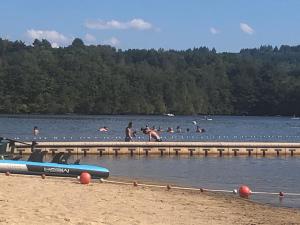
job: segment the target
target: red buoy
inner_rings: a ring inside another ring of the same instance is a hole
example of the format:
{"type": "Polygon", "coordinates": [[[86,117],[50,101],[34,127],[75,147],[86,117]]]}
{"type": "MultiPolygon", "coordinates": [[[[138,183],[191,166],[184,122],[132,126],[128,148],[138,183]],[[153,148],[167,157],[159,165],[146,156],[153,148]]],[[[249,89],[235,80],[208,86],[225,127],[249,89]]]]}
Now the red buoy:
{"type": "Polygon", "coordinates": [[[83,184],[89,184],[91,180],[91,175],[87,172],[82,172],[80,176],[80,183],[83,184]]]}
{"type": "Polygon", "coordinates": [[[239,193],[240,197],[247,198],[248,198],[251,193],[251,191],[249,187],[245,185],[242,185],[239,189],[239,193]]]}

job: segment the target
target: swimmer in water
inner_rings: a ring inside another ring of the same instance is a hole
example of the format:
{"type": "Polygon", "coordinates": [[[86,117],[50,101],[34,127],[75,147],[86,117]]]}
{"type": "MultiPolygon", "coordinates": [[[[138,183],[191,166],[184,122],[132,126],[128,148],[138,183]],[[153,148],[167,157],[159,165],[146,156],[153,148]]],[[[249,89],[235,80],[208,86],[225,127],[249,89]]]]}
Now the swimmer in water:
{"type": "Polygon", "coordinates": [[[174,131],[172,127],[168,127],[167,132],[172,133],[174,133],[174,131]]]}
{"type": "Polygon", "coordinates": [[[39,130],[37,126],[36,125],[33,129],[33,135],[36,136],[39,134],[39,130]]]}
{"type": "Polygon", "coordinates": [[[99,128],[100,133],[101,132],[107,132],[108,130],[109,129],[105,126],[101,128],[99,128]]]}
{"type": "Polygon", "coordinates": [[[163,132],[164,131],[159,125],[159,127],[157,131],[159,132],[163,132]]]}
{"type": "Polygon", "coordinates": [[[205,129],[201,128],[198,126],[197,125],[196,133],[201,133],[205,132],[205,129]]]}

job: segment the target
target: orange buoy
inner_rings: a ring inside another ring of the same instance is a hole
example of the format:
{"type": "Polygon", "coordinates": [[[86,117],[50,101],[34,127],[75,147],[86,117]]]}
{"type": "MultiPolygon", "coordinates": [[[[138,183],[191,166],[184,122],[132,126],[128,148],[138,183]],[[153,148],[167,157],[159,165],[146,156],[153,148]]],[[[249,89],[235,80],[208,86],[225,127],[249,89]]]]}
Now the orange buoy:
{"type": "Polygon", "coordinates": [[[251,193],[251,191],[249,187],[245,185],[242,185],[239,189],[239,193],[240,197],[247,198],[248,198],[251,193]]]}
{"type": "Polygon", "coordinates": [[[91,180],[91,175],[87,172],[82,172],[80,176],[80,183],[83,184],[89,184],[91,180]]]}
{"type": "Polygon", "coordinates": [[[138,184],[135,180],[133,183],[133,186],[137,187],[138,185],[138,184]]]}
{"type": "Polygon", "coordinates": [[[11,175],[10,174],[10,172],[8,171],[4,174],[7,176],[11,175]]]}
{"type": "Polygon", "coordinates": [[[45,179],[46,177],[45,173],[44,175],[43,173],[41,176],[42,179],[45,179]]]}

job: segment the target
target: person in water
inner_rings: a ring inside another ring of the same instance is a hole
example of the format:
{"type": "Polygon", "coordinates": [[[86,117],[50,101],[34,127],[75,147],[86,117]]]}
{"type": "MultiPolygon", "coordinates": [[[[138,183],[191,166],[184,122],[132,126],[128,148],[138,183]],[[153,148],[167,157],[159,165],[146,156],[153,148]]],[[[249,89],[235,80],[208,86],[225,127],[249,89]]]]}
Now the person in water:
{"type": "Polygon", "coordinates": [[[177,126],[176,131],[177,133],[181,133],[181,129],[180,126],[177,126]]]}
{"type": "Polygon", "coordinates": [[[108,130],[109,129],[105,126],[101,128],[99,128],[100,133],[101,132],[107,132],[108,130]]]}
{"type": "Polygon", "coordinates": [[[133,139],[132,124],[132,122],[129,122],[129,123],[125,130],[125,142],[131,142],[133,139]]]}
{"type": "Polygon", "coordinates": [[[33,135],[36,136],[39,134],[39,130],[37,126],[36,125],[33,129],[33,135]]]}
{"type": "Polygon", "coordinates": [[[167,132],[172,133],[174,133],[174,131],[172,127],[168,127],[167,132]]]}
{"type": "Polygon", "coordinates": [[[196,132],[197,133],[201,133],[205,132],[205,129],[201,128],[198,126],[197,125],[196,132]]]}
{"type": "Polygon", "coordinates": [[[149,141],[153,140],[152,139],[156,141],[157,142],[161,142],[162,140],[156,131],[153,130],[148,127],[144,128],[141,128],[141,131],[145,134],[149,135],[149,141]]]}

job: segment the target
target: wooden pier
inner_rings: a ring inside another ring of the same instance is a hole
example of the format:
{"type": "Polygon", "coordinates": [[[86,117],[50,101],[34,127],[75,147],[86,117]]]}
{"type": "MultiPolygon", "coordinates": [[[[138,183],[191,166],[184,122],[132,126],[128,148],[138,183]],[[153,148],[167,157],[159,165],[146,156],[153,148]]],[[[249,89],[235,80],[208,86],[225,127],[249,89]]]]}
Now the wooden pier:
{"type": "MultiPolygon", "coordinates": [[[[58,152],[63,152],[81,155],[133,155],[175,155],[224,156],[239,156],[243,155],[250,156],[300,156],[300,143],[292,143],[248,142],[38,142],[36,149],[40,149],[42,151],[46,151],[50,154],[54,154],[58,152]]],[[[31,148],[21,144],[16,144],[15,152],[21,154],[31,154],[31,148]]],[[[32,144],[29,141],[28,144],[32,144]]]]}

